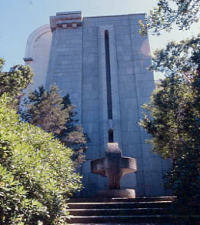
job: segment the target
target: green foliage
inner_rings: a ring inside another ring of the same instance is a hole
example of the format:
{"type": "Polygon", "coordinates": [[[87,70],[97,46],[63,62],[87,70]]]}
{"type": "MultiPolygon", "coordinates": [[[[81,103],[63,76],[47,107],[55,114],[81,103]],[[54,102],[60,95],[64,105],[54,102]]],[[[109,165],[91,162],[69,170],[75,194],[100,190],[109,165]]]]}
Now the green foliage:
{"type": "Polygon", "coordinates": [[[76,108],[72,105],[68,93],[67,95],[63,97],[63,109],[67,109],[69,117],[68,118],[65,124],[65,128],[61,130],[59,135],[57,137],[64,145],[74,150],[73,151],[72,159],[76,164],[76,166],[80,166],[83,162],[85,159],[85,153],[87,149],[86,145],[88,141],[88,139],[87,135],[83,132],[83,128],[79,125],[77,124],[78,120],[75,119],[77,113],[73,110],[76,108]]]}
{"type": "Polygon", "coordinates": [[[27,111],[24,117],[25,121],[27,121],[32,124],[36,125],[40,127],[44,130],[48,132],[51,132],[56,135],[60,133],[60,129],[63,129],[68,118],[69,118],[69,114],[67,109],[63,109],[63,105],[62,102],[63,100],[61,96],[59,95],[58,90],[56,87],[51,87],[50,91],[49,92],[45,90],[43,86],[37,89],[33,92],[29,94],[26,104],[27,108],[27,111]]]}
{"type": "Polygon", "coordinates": [[[15,111],[9,106],[11,99],[3,95],[0,99],[0,197],[0,224],[27,225],[36,225],[40,221],[45,224],[52,225],[66,224],[65,220],[67,216],[67,198],[75,191],[80,190],[80,177],[74,171],[74,165],[71,160],[72,151],[61,144],[50,134],[45,132],[41,129],[27,123],[20,122],[15,111]]]}
{"type": "Polygon", "coordinates": [[[0,73],[2,69],[5,62],[4,59],[0,58],[0,73]]]}
{"type": "Polygon", "coordinates": [[[147,111],[151,112],[151,118],[147,113],[141,123],[141,124],[147,131],[149,133],[152,135],[152,139],[149,140],[153,145],[154,151],[162,155],[162,157],[176,159],[178,153],[174,152],[174,147],[180,143],[182,138],[179,138],[178,128],[178,124],[176,124],[177,120],[178,113],[181,99],[185,92],[184,88],[181,83],[178,77],[170,77],[162,80],[160,84],[151,97],[150,103],[143,106],[147,111]]]}
{"type": "Polygon", "coordinates": [[[33,92],[29,94],[29,96],[26,102],[26,111],[22,114],[22,118],[26,121],[30,123],[40,127],[48,132],[52,132],[56,138],[60,140],[64,145],[73,149],[73,153],[72,158],[76,163],[77,166],[81,164],[84,160],[85,155],[87,138],[82,129],[78,124],[77,126],[77,120],[73,118],[75,118],[76,114],[74,111],[74,106],[72,105],[68,95],[61,97],[58,92],[58,88],[54,86],[51,86],[50,91],[46,91],[43,86],[39,88],[33,92]]]}
{"type": "Polygon", "coordinates": [[[200,62],[200,56],[199,52],[200,46],[200,35],[196,36],[198,37],[192,37],[194,38],[184,40],[177,43],[176,42],[172,42],[168,43],[166,47],[163,49],[159,50],[154,53],[153,64],[151,68],[155,71],[165,72],[163,73],[167,76],[174,74],[178,74],[179,76],[184,77],[190,79],[190,74],[198,69],[200,62]]]}
{"type": "MultiPolygon", "coordinates": [[[[200,211],[199,201],[200,199],[200,192],[199,188],[200,182],[200,137],[199,139],[200,131],[200,74],[198,69],[195,71],[177,74],[171,73],[164,79],[160,81],[158,88],[154,91],[149,104],[144,105],[144,107],[148,112],[140,123],[152,137],[149,141],[153,144],[153,150],[164,158],[171,158],[173,161],[173,165],[171,171],[167,174],[168,182],[167,186],[170,187],[178,198],[176,210],[180,213],[181,212],[187,215],[191,213],[193,214],[200,211]]],[[[198,68],[199,64],[195,67],[198,68]]]]}
{"type": "Polygon", "coordinates": [[[27,66],[17,65],[11,68],[9,72],[3,72],[1,71],[3,67],[4,63],[4,59],[0,59],[0,96],[5,93],[7,93],[15,98],[19,98],[22,94],[22,92],[30,83],[32,79],[33,75],[33,74],[30,67],[27,66]]]}
{"type": "Polygon", "coordinates": [[[153,34],[160,34],[160,32],[164,30],[167,31],[171,31],[173,27],[174,24],[177,25],[180,30],[185,30],[189,29],[192,24],[199,21],[200,15],[200,1],[198,0],[158,0],[157,5],[154,9],[150,11],[150,15],[147,17],[145,25],[140,22],[142,30],[142,33],[146,33],[147,29],[151,31],[152,31],[153,34]]]}
{"type": "MultiPolygon", "coordinates": [[[[174,194],[178,196],[176,203],[175,212],[184,213],[185,219],[177,222],[180,224],[194,224],[190,219],[191,214],[199,215],[200,209],[199,203],[200,197],[200,140],[199,138],[200,132],[200,44],[200,35],[177,43],[173,42],[168,43],[165,49],[156,51],[151,70],[163,72],[166,77],[160,83],[157,90],[153,93],[150,103],[143,106],[147,111],[145,116],[141,124],[153,138],[150,141],[153,145],[154,150],[164,158],[171,158],[173,162],[172,168],[167,175],[168,179],[168,187],[173,188],[174,194]]],[[[147,30],[154,34],[160,35],[162,31],[170,31],[175,27],[181,30],[188,30],[192,24],[199,21],[200,15],[200,0],[158,0],[157,7],[153,9],[147,17],[145,24],[139,21],[141,28],[141,33],[146,34],[147,30]]]]}

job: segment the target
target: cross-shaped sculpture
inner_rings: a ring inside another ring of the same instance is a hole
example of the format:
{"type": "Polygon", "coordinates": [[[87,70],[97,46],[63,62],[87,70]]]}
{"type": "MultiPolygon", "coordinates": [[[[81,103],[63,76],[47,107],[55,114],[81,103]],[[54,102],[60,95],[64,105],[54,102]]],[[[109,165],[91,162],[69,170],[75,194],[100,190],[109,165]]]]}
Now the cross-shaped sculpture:
{"type": "Polygon", "coordinates": [[[127,174],[131,173],[136,172],[137,168],[136,163],[136,159],[134,158],[126,157],[122,157],[121,151],[118,145],[118,143],[108,143],[107,146],[107,150],[105,153],[105,158],[102,158],[91,161],[91,172],[97,174],[108,177],[109,183],[109,189],[120,189],[120,181],[121,177],[127,174]]]}

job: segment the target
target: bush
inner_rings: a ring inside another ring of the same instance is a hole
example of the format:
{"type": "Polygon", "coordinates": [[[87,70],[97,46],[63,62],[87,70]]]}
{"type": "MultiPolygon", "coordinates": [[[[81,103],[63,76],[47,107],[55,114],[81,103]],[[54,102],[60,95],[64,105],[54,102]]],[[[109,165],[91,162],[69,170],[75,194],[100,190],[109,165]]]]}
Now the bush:
{"type": "Polygon", "coordinates": [[[30,225],[38,224],[40,220],[44,225],[65,224],[65,220],[67,216],[67,198],[74,192],[80,189],[80,176],[74,172],[74,165],[71,160],[72,150],[65,147],[49,133],[47,133],[41,129],[27,123],[20,122],[15,110],[10,107],[11,103],[9,97],[3,95],[0,99],[0,224],[30,225]]]}

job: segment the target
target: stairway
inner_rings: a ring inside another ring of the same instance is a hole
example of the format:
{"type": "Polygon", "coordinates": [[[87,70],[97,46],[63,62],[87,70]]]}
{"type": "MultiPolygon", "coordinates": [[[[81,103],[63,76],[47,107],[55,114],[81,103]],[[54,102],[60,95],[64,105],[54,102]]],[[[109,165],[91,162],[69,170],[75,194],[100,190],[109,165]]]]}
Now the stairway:
{"type": "Polygon", "coordinates": [[[78,225],[79,224],[110,224],[124,224],[157,225],[159,224],[172,225],[172,219],[173,221],[172,213],[170,209],[171,204],[175,197],[167,196],[164,197],[152,197],[129,199],[74,199],[70,200],[69,205],[69,211],[71,215],[67,222],[70,224],[78,225]]]}

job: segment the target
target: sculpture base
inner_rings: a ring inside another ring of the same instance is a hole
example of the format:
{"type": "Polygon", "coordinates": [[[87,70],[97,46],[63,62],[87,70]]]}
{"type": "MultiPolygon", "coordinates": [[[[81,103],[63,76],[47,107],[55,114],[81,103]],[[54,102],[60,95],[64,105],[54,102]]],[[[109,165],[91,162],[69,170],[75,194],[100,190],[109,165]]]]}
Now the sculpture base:
{"type": "Polygon", "coordinates": [[[97,195],[99,196],[97,197],[112,198],[136,198],[135,189],[113,189],[111,190],[105,190],[99,191],[97,195]]]}

